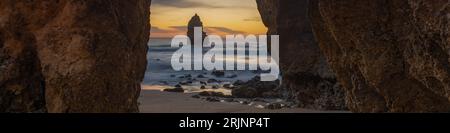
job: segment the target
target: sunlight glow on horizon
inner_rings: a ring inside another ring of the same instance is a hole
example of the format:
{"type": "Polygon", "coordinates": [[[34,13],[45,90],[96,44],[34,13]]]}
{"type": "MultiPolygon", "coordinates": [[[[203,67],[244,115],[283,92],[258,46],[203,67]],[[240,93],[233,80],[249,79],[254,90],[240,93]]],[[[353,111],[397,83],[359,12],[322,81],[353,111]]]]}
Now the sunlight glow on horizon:
{"type": "Polygon", "coordinates": [[[175,35],[185,35],[187,30],[185,27],[192,16],[196,13],[200,16],[206,31],[208,35],[214,34],[222,36],[229,34],[266,34],[267,29],[262,22],[254,0],[229,0],[225,1],[221,0],[153,0],[151,8],[151,23],[152,25],[151,38],[169,38],[175,35]]]}

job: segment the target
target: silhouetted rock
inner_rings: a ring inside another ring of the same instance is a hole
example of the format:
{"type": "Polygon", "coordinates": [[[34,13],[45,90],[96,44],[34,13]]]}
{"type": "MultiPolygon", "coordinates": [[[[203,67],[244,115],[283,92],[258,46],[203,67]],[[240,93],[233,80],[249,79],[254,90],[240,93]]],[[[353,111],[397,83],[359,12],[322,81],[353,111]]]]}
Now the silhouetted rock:
{"type": "MultiPolygon", "coordinates": [[[[188,30],[187,35],[190,39],[191,41],[191,45],[194,45],[194,28],[197,27],[201,27],[204,31],[203,26],[203,24],[200,18],[196,13],[190,20],[188,23],[188,30]]],[[[202,41],[203,41],[205,37],[206,39],[206,32],[202,31],[202,41]]],[[[201,43],[200,45],[202,45],[201,43]]]]}

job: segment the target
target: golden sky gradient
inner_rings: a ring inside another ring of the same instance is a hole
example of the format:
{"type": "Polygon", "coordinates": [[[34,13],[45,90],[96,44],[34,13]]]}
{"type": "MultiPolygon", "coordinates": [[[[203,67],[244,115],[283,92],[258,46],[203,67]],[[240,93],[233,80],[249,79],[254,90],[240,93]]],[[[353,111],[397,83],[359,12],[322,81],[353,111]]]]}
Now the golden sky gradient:
{"type": "Polygon", "coordinates": [[[169,38],[175,35],[186,35],[186,27],[190,18],[196,13],[200,16],[206,29],[207,35],[215,34],[223,36],[229,34],[266,34],[267,29],[262,23],[256,4],[255,0],[153,0],[151,8],[151,25],[152,23],[151,37],[156,38],[169,38]]]}

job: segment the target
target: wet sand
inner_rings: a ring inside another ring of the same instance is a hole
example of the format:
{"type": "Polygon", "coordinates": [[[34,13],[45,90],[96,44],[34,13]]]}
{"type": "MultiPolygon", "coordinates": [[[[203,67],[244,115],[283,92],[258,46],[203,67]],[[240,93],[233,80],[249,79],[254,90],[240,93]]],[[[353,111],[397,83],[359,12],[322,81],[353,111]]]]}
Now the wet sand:
{"type": "Polygon", "coordinates": [[[191,98],[198,93],[182,93],[164,92],[160,90],[166,88],[163,86],[142,86],[143,89],[139,98],[140,108],[140,113],[346,113],[346,111],[323,111],[313,110],[298,108],[288,108],[273,110],[269,109],[259,108],[252,106],[241,104],[237,102],[209,102],[201,99],[191,98]]]}

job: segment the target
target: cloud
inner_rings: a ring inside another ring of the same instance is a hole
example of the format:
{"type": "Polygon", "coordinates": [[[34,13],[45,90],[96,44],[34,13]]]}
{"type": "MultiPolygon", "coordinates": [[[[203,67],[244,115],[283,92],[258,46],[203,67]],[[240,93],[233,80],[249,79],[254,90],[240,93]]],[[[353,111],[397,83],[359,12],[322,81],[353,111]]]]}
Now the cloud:
{"type": "Polygon", "coordinates": [[[185,0],[153,0],[152,2],[152,6],[155,5],[171,7],[180,8],[201,8],[199,7],[208,8],[224,8],[221,6],[213,5],[202,2],[185,0]]]}
{"type": "Polygon", "coordinates": [[[245,34],[246,32],[235,30],[229,28],[223,27],[206,27],[206,32],[209,33],[225,34],[245,34]]]}
{"type": "MultiPolygon", "coordinates": [[[[187,29],[187,27],[185,26],[171,26],[166,29],[163,29],[158,27],[152,26],[151,29],[151,36],[154,37],[172,37],[178,35],[186,35],[187,29]]],[[[208,33],[206,34],[211,35],[213,34],[222,36],[226,35],[237,34],[246,34],[246,32],[245,32],[224,27],[205,27],[205,29],[204,30],[208,33]]]]}
{"type": "Polygon", "coordinates": [[[258,22],[261,21],[261,18],[257,17],[253,17],[251,18],[246,18],[242,20],[245,21],[254,21],[258,22]]]}
{"type": "Polygon", "coordinates": [[[180,30],[187,31],[187,26],[171,26],[168,28],[177,29],[175,30],[180,30]]]}

